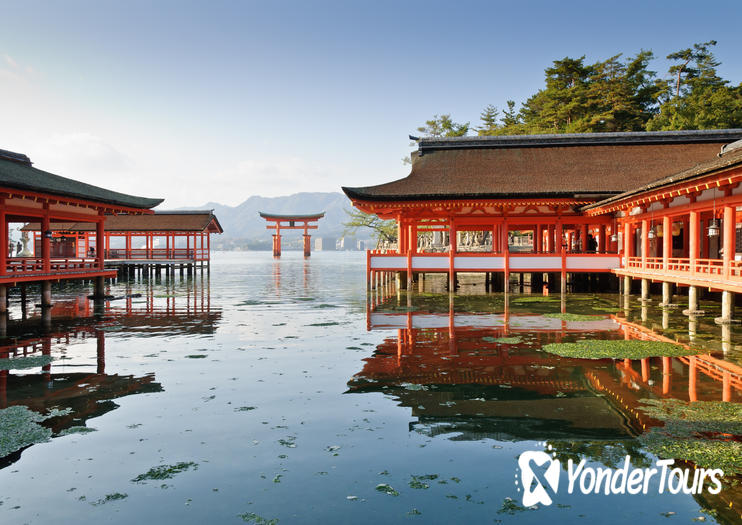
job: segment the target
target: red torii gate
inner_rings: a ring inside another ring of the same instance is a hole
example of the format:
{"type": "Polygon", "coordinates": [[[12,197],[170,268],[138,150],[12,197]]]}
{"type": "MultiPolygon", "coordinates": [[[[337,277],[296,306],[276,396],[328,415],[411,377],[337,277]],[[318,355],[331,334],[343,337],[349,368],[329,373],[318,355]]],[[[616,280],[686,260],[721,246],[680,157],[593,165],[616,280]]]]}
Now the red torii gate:
{"type": "Polygon", "coordinates": [[[260,216],[269,223],[265,228],[277,230],[273,237],[273,253],[274,257],[280,257],[281,253],[281,238],[280,231],[283,230],[293,229],[304,230],[303,239],[304,256],[309,257],[311,253],[310,235],[308,234],[308,230],[313,229],[318,229],[317,222],[320,218],[324,217],[325,213],[323,212],[315,214],[299,215],[282,215],[259,212],[260,216]]]}

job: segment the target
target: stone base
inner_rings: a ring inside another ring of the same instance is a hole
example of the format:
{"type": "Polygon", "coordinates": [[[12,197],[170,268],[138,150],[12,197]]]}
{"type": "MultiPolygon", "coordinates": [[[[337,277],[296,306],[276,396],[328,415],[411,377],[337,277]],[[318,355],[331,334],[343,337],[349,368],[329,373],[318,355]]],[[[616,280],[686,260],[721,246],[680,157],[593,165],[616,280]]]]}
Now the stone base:
{"type": "Polygon", "coordinates": [[[706,312],[702,310],[698,310],[692,311],[688,309],[682,310],[682,314],[688,316],[701,316],[705,315],[706,312]]]}

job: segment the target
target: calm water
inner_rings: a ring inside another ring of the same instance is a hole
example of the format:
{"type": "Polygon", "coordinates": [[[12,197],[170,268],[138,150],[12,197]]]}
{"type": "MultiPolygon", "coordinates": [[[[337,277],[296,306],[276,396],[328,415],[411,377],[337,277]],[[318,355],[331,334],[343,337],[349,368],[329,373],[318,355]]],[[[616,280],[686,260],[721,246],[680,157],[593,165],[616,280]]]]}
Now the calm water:
{"type": "MultiPolygon", "coordinates": [[[[678,311],[624,302],[617,296],[567,296],[566,302],[536,302],[498,295],[477,295],[477,287],[464,283],[463,293],[452,299],[446,294],[400,294],[388,289],[366,300],[364,254],[317,253],[307,262],[291,251],[276,263],[268,253],[216,254],[210,275],[175,281],[118,283],[110,291],[117,298],[96,312],[80,288],[57,292],[51,321],[30,304],[27,321],[19,326],[20,308],[14,303],[3,350],[27,355],[25,362],[0,377],[0,407],[24,406],[44,420],[25,424],[38,442],[0,460],[0,517],[2,523],[270,523],[477,522],[563,522],[640,523],[660,520],[735,523],[742,501],[740,487],[727,487],[718,495],[588,495],[559,493],[551,506],[522,507],[516,459],[523,451],[552,449],[561,460],[586,458],[590,467],[620,466],[626,453],[638,467],[655,461],[639,436],[661,424],[636,409],[643,398],[722,400],[724,380],[701,370],[692,389],[687,358],[621,362],[559,358],[540,349],[545,343],[646,336],[646,329],[711,351],[716,358],[740,364],[742,339],[737,328],[723,335],[710,314],[692,323],[678,311]],[[597,321],[563,321],[542,315],[561,312],[595,314],[597,321]],[[38,428],[52,431],[48,442],[38,428]]],[[[736,409],[742,399],[735,383],[729,393],[736,409]]]]}

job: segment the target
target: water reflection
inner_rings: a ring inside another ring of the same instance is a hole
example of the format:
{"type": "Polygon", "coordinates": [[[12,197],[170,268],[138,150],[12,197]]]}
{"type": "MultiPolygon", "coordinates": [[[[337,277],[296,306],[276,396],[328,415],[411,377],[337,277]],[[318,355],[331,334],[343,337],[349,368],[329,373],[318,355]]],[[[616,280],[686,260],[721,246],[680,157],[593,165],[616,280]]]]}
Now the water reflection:
{"type": "Polygon", "coordinates": [[[562,358],[540,350],[545,344],[582,338],[647,339],[650,334],[637,325],[614,319],[590,322],[567,322],[529,314],[511,315],[507,323],[503,314],[434,314],[426,313],[386,314],[377,312],[371,315],[371,328],[376,329],[398,328],[396,336],[386,339],[365,362],[363,369],[349,383],[350,391],[381,391],[393,395],[419,419],[411,428],[428,432],[456,434],[454,439],[464,439],[467,429],[477,428],[477,440],[484,434],[502,440],[504,427],[518,439],[574,438],[635,435],[652,422],[637,409],[641,399],[669,397],[688,401],[703,400],[742,401],[742,368],[707,355],[684,357],[613,361],[562,358]]]}
{"type": "MultiPolygon", "coordinates": [[[[456,441],[526,441],[549,442],[559,456],[596,460],[611,467],[628,453],[636,467],[649,463],[652,456],[639,437],[666,424],[642,411],[648,400],[742,402],[742,367],[727,358],[733,335],[729,326],[721,327],[721,348],[710,336],[701,339],[713,352],[686,356],[620,360],[563,358],[542,350],[545,344],[595,339],[641,340],[690,344],[698,341],[701,321],[696,315],[687,319],[687,332],[681,334],[676,327],[687,318],[674,319],[668,308],[655,310],[645,302],[635,307],[626,299],[621,310],[612,298],[561,297],[541,300],[526,296],[493,296],[486,302],[429,296],[398,298],[394,295],[376,297],[367,313],[367,329],[394,331],[364,361],[363,368],[348,383],[348,393],[378,392],[392,397],[400,406],[408,408],[413,419],[409,424],[409,432],[456,441]],[[594,320],[566,320],[542,315],[564,311],[594,314],[594,320]],[[650,329],[658,319],[667,336],[650,329]]],[[[729,486],[718,496],[703,494],[696,499],[716,513],[721,522],[739,517],[732,507],[742,502],[742,490],[729,486]]]]}
{"type": "MultiPolygon", "coordinates": [[[[156,379],[154,373],[122,375],[106,367],[106,337],[114,334],[118,338],[146,335],[213,334],[221,319],[221,309],[211,307],[208,282],[188,279],[177,286],[171,282],[163,286],[150,282],[138,283],[134,281],[126,283],[121,294],[103,302],[92,302],[85,293],[69,294],[50,308],[22,309],[22,316],[0,315],[0,428],[14,424],[11,418],[25,413],[1,411],[10,407],[25,407],[53,437],[72,431],[83,431],[88,421],[118,408],[114,400],[130,395],[161,392],[165,389],[156,379]]],[[[23,451],[34,442],[19,441],[23,446],[0,460],[0,469],[18,461],[23,451]]],[[[36,433],[33,421],[30,428],[22,431],[30,435],[36,433]]]]}

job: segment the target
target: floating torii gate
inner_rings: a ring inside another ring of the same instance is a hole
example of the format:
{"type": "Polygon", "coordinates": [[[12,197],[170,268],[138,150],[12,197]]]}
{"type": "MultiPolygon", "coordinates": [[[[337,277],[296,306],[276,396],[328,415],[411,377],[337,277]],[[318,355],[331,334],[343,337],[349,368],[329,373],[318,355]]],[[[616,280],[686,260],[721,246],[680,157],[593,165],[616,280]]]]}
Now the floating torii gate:
{"type": "Polygon", "coordinates": [[[318,229],[317,221],[326,214],[323,212],[315,214],[299,215],[282,215],[259,212],[260,216],[268,222],[267,229],[273,229],[277,231],[273,234],[273,253],[274,257],[280,257],[281,253],[281,230],[287,230],[291,229],[300,230],[304,230],[303,239],[304,256],[309,257],[311,253],[310,235],[308,234],[308,230],[313,229],[318,229]]]}

